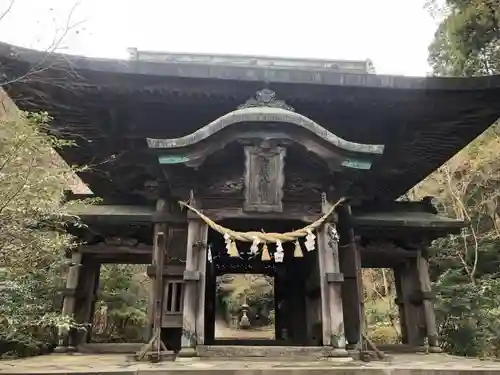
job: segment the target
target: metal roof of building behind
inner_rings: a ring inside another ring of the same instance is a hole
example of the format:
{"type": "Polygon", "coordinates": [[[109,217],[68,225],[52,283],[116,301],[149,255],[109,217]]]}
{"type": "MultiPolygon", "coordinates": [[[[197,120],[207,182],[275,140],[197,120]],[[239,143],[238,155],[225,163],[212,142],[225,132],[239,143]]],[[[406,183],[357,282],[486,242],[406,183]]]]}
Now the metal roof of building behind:
{"type": "Polygon", "coordinates": [[[264,56],[236,55],[226,54],[179,53],[175,53],[156,51],[139,50],[136,48],[128,48],[129,60],[156,62],[196,63],[238,66],[267,67],[280,68],[313,69],[322,69],[345,73],[374,74],[375,70],[371,60],[336,60],[314,59],[291,58],[264,56]]]}

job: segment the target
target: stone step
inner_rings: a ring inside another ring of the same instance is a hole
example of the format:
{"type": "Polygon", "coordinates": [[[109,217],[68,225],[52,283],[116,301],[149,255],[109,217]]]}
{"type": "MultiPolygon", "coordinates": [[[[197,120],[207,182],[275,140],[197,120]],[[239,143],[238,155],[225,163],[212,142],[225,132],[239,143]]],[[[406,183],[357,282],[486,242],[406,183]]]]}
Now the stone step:
{"type": "Polygon", "coordinates": [[[276,346],[254,346],[232,345],[201,345],[197,346],[197,354],[202,358],[219,358],[224,357],[233,359],[236,358],[276,358],[299,359],[314,359],[329,358],[348,357],[348,351],[341,349],[336,349],[329,347],[322,347],[276,346]]]}

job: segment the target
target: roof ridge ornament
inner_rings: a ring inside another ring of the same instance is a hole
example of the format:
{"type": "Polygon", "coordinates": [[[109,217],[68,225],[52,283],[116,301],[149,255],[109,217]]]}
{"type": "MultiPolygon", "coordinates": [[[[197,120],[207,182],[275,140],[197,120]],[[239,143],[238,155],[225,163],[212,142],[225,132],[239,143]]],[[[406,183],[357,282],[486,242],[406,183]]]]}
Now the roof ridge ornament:
{"type": "Polygon", "coordinates": [[[285,101],[276,99],[276,93],[269,89],[265,88],[256,92],[255,97],[248,99],[245,103],[238,106],[238,109],[250,108],[261,107],[267,107],[278,108],[294,112],[295,110],[294,108],[285,103],[285,101]]]}

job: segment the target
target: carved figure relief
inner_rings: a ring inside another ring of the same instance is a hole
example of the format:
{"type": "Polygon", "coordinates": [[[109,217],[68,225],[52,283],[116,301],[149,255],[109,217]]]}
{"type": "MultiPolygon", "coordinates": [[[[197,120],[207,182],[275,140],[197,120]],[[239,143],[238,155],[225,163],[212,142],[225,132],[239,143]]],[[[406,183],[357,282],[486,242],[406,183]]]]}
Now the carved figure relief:
{"type": "Polygon", "coordinates": [[[285,198],[291,198],[289,197],[300,198],[316,198],[321,195],[321,194],[324,189],[319,178],[316,176],[312,176],[304,172],[300,173],[297,171],[285,171],[286,175],[286,183],[284,189],[285,198]]]}
{"type": "Polygon", "coordinates": [[[241,175],[239,176],[230,176],[224,179],[217,180],[206,187],[203,191],[203,193],[209,196],[226,195],[237,195],[239,196],[243,189],[243,176],[241,175]]]}
{"type": "Polygon", "coordinates": [[[286,151],[283,147],[266,148],[247,146],[245,148],[246,165],[245,176],[245,211],[273,212],[282,212],[283,182],[284,184],[284,159],[286,151]]]}

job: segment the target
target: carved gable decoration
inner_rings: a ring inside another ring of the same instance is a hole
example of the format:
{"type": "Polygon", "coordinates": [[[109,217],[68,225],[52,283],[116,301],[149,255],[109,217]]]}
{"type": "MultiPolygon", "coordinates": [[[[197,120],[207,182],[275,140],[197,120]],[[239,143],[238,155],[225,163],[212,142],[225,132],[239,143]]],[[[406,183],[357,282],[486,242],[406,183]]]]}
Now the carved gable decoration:
{"type": "Polygon", "coordinates": [[[245,203],[244,207],[245,211],[272,212],[282,212],[282,206],[284,175],[284,158],[287,150],[283,147],[265,148],[250,146],[245,146],[246,165],[245,176],[245,203]]]}
{"type": "Polygon", "coordinates": [[[250,108],[255,107],[266,107],[279,108],[284,109],[290,111],[294,111],[294,108],[288,105],[282,100],[277,100],[275,92],[269,89],[262,89],[256,93],[255,98],[248,99],[245,103],[238,106],[238,109],[250,108]]]}

